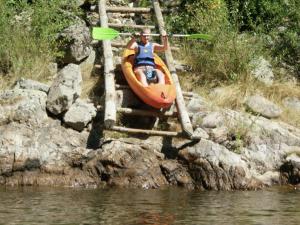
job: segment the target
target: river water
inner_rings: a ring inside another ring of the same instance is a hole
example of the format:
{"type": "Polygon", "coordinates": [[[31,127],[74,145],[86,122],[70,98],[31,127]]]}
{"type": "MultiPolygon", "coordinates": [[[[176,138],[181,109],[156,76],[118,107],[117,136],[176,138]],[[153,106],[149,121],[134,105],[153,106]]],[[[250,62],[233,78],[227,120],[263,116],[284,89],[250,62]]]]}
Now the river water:
{"type": "Polygon", "coordinates": [[[29,187],[16,189],[6,188],[0,188],[0,224],[18,224],[22,225],[33,224],[67,224],[73,225],[78,224],[96,224],[115,225],[120,224],[124,225],[147,224],[159,225],[182,224],[189,224],[193,225],[200,224],[253,224],[257,225],[262,224],[300,224],[300,190],[289,187],[274,188],[260,191],[234,191],[230,192],[220,191],[189,191],[177,188],[171,188],[160,190],[99,189],[95,190],[87,189],[52,188],[30,188],[29,187]]]}

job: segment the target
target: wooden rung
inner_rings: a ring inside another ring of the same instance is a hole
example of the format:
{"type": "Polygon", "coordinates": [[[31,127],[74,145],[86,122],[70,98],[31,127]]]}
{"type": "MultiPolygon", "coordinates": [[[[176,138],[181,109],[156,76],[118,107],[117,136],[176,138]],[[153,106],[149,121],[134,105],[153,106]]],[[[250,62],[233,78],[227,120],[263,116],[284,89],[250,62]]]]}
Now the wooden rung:
{"type": "Polygon", "coordinates": [[[129,128],[117,126],[113,126],[109,129],[111,130],[128,133],[135,134],[142,134],[158,136],[162,136],[177,137],[183,137],[184,135],[180,132],[165,131],[151,130],[137,129],[133,128],[129,128]]]}
{"type": "Polygon", "coordinates": [[[111,43],[113,47],[121,48],[125,48],[127,45],[128,44],[116,42],[113,42],[111,43]]]}
{"type": "MultiPolygon", "coordinates": [[[[125,48],[127,44],[126,43],[122,43],[112,42],[111,45],[112,43],[112,47],[123,48],[125,48]]],[[[180,50],[180,48],[178,47],[171,47],[171,50],[174,51],[175,51],[179,52],[180,50]]]]}
{"type": "MultiPolygon", "coordinates": [[[[192,92],[188,92],[182,91],[183,96],[192,98],[193,97],[196,95],[192,92]]],[[[124,85],[116,84],[116,88],[119,89],[129,89],[131,88],[127,85],[124,85]]]]}
{"type": "Polygon", "coordinates": [[[133,7],[135,8],[129,7],[108,7],[106,8],[107,12],[112,12],[129,13],[149,13],[154,9],[142,7],[133,7]]]}
{"type": "Polygon", "coordinates": [[[102,68],[103,66],[99,64],[94,64],[94,67],[98,69],[102,68]]]}
{"type": "MultiPolygon", "coordinates": [[[[163,112],[151,110],[145,110],[130,108],[119,108],[118,107],[117,112],[122,113],[128,115],[144,116],[155,117],[177,117],[178,115],[179,114],[175,111],[171,112],[172,111],[163,112]]],[[[104,107],[100,105],[98,105],[97,108],[98,111],[103,111],[104,109],[104,107]]],[[[191,113],[189,113],[189,117],[192,118],[193,114],[191,113]]]]}
{"type": "MultiPolygon", "coordinates": [[[[150,13],[154,10],[152,8],[140,7],[132,7],[134,8],[130,7],[108,7],[106,8],[107,12],[116,13],[150,13]]],[[[170,9],[162,9],[162,12],[170,12],[170,9]]]]}
{"type": "Polygon", "coordinates": [[[146,25],[134,25],[126,24],[122,24],[108,23],[109,28],[110,27],[119,28],[128,28],[139,29],[143,29],[147,28],[154,29],[155,27],[156,26],[146,25]]]}
{"type": "Polygon", "coordinates": [[[177,112],[170,112],[172,111],[163,112],[151,110],[145,110],[129,108],[118,108],[117,111],[124,114],[129,115],[145,116],[154,117],[177,117],[177,112]]]}

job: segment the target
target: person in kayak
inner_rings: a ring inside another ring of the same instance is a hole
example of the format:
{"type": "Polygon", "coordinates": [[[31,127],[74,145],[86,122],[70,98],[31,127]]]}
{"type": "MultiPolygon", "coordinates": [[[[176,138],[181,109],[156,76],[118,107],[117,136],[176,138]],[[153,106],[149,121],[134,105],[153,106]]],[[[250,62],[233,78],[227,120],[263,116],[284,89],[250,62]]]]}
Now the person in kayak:
{"type": "Polygon", "coordinates": [[[130,49],[135,50],[134,72],[137,76],[143,86],[147,87],[149,83],[154,82],[161,84],[165,84],[165,79],[164,75],[160,70],[155,68],[154,57],[154,52],[162,52],[167,50],[168,45],[168,41],[166,33],[163,34],[162,37],[163,44],[153,43],[149,41],[151,32],[149,28],[147,28],[142,30],[142,31],[139,35],[141,40],[137,42],[137,34],[134,34],[129,42],[128,41],[127,48],[130,49]]]}

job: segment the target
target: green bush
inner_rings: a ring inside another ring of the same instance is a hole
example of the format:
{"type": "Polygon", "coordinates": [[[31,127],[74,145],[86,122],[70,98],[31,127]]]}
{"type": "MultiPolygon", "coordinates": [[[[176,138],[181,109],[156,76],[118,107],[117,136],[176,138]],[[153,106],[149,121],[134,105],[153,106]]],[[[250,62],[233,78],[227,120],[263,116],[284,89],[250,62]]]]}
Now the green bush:
{"type": "Polygon", "coordinates": [[[168,29],[175,33],[208,33],[216,38],[211,43],[197,41],[197,43],[188,42],[188,47],[187,56],[193,64],[196,72],[206,75],[201,80],[209,78],[209,80],[230,81],[239,80],[246,77],[249,72],[248,63],[254,56],[263,55],[270,59],[272,55],[272,64],[276,63],[280,66],[287,64],[291,66],[300,74],[300,6],[300,1],[294,0],[231,0],[181,0],[178,9],[167,18],[167,23],[168,29]]]}
{"type": "Polygon", "coordinates": [[[210,84],[210,86],[217,86],[225,83],[229,84],[230,83],[247,80],[249,72],[249,63],[254,57],[262,52],[262,41],[250,34],[246,34],[240,35],[230,30],[228,31],[224,30],[224,32],[219,33],[218,37],[212,42],[202,42],[196,41],[193,43],[190,42],[186,43],[185,59],[192,64],[193,71],[197,76],[196,83],[201,84],[210,84]]]}
{"type": "Polygon", "coordinates": [[[182,33],[192,33],[197,32],[210,33],[214,33],[218,32],[228,25],[227,16],[227,10],[226,6],[222,0],[182,0],[178,8],[178,13],[172,13],[167,19],[167,25],[171,32],[182,33]]]}
{"type": "Polygon", "coordinates": [[[56,38],[58,33],[64,28],[71,24],[74,19],[73,12],[77,12],[75,1],[59,0],[54,0],[50,1],[44,0],[29,1],[21,0],[7,0],[9,1],[0,0],[0,28],[1,32],[0,37],[0,72],[2,75],[7,74],[14,78],[21,76],[36,78],[42,77],[46,75],[46,67],[48,63],[61,54],[57,48],[58,44],[56,38]]]}
{"type": "Polygon", "coordinates": [[[272,37],[272,44],[266,43],[266,48],[271,48],[274,59],[279,63],[283,62],[295,67],[297,73],[300,77],[300,9],[300,1],[298,0],[245,0],[241,1],[231,0],[226,0],[231,23],[239,24],[239,31],[253,31],[259,34],[266,34],[272,37]]]}
{"type": "Polygon", "coordinates": [[[185,55],[185,59],[193,65],[194,72],[197,76],[196,82],[207,83],[212,83],[215,85],[226,82],[235,82],[247,77],[249,69],[248,66],[251,59],[262,50],[261,40],[246,33],[242,35],[239,33],[237,24],[233,22],[229,24],[229,14],[225,2],[220,0],[186,0],[181,2],[180,8],[182,11],[175,16],[172,14],[168,19],[168,25],[174,32],[195,33],[204,33],[211,34],[214,38],[211,42],[198,40],[192,41],[187,41],[185,55]]]}

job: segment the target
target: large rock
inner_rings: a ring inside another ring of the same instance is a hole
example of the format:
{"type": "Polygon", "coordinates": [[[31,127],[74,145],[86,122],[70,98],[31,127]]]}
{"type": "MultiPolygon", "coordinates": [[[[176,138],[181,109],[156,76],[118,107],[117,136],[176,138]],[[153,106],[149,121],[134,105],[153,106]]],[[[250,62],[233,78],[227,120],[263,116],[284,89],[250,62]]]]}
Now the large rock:
{"type": "Polygon", "coordinates": [[[64,65],[65,64],[70,63],[78,63],[90,55],[92,50],[91,45],[90,47],[91,40],[89,28],[87,27],[83,21],[80,22],[73,25],[72,25],[64,30],[63,31],[60,35],[60,37],[64,39],[64,42],[67,42],[65,46],[65,56],[63,60],[64,65]]]}
{"type": "Polygon", "coordinates": [[[275,179],[277,174],[271,176],[270,174],[274,174],[273,172],[279,171],[281,166],[285,163],[285,158],[286,154],[300,147],[300,130],[285,123],[274,121],[261,117],[250,116],[246,114],[237,112],[230,110],[226,110],[223,114],[227,120],[231,122],[232,127],[229,129],[238,133],[244,133],[240,137],[244,147],[240,151],[240,155],[247,164],[251,174],[257,179],[266,184],[272,184],[272,182],[278,183],[279,181],[275,179]]]}
{"type": "Polygon", "coordinates": [[[209,138],[209,136],[207,132],[201,128],[199,127],[198,127],[194,130],[193,137],[195,137],[207,139],[209,138]]]}
{"type": "Polygon", "coordinates": [[[280,180],[282,184],[288,184],[299,185],[300,181],[300,147],[293,146],[285,153],[287,153],[285,162],[280,168],[281,175],[280,180]]]}
{"type": "Polygon", "coordinates": [[[206,116],[204,117],[202,122],[202,126],[208,128],[215,128],[220,126],[224,123],[224,119],[223,115],[219,112],[213,112],[211,113],[210,113],[206,116]]]}
{"type": "Polygon", "coordinates": [[[259,95],[253,95],[255,96],[250,96],[246,101],[245,103],[252,111],[261,115],[268,118],[275,118],[279,117],[282,113],[282,110],[276,105],[263,97],[259,95]]]}
{"type": "Polygon", "coordinates": [[[161,162],[161,168],[165,176],[170,184],[173,185],[183,186],[189,188],[194,188],[193,180],[192,179],[186,168],[175,160],[165,160],[161,162]]]}
{"type": "Polygon", "coordinates": [[[195,113],[206,111],[208,110],[208,103],[201,97],[195,94],[187,104],[187,108],[188,112],[195,114],[193,113],[195,113]]]}
{"type": "Polygon", "coordinates": [[[82,80],[80,68],[78,65],[73,64],[69,64],[69,65],[63,68],[58,74],[50,88],[48,95],[47,102],[47,109],[55,115],[57,115],[68,110],[75,100],[80,96],[81,90],[80,84],[82,80]]]}
{"type": "Polygon", "coordinates": [[[300,111],[300,99],[295,97],[288,97],[284,99],[283,102],[286,107],[293,109],[297,111],[300,111]]]}
{"type": "Polygon", "coordinates": [[[163,158],[163,155],[152,145],[147,146],[145,142],[144,145],[136,145],[125,140],[116,140],[103,146],[103,150],[99,153],[97,168],[100,174],[109,185],[128,187],[153,188],[157,188],[169,184],[162,172],[160,166],[160,162],[163,158]]]}
{"type": "Polygon", "coordinates": [[[76,101],[70,108],[64,116],[64,119],[65,123],[74,129],[78,131],[82,131],[86,126],[96,115],[97,110],[92,103],[88,103],[80,99],[77,99],[76,101]]]}
{"type": "Polygon", "coordinates": [[[96,184],[98,178],[91,178],[86,172],[85,174],[79,169],[83,163],[89,160],[91,150],[85,149],[88,133],[79,133],[70,129],[63,128],[58,121],[50,120],[45,126],[32,128],[24,124],[12,123],[8,125],[0,126],[0,177],[5,176],[5,185],[59,185],[76,186],[79,182],[83,185],[96,184]]]}
{"type": "Polygon", "coordinates": [[[59,167],[71,166],[73,163],[69,159],[75,149],[82,151],[86,151],[81,147],[85,147],[85,143],[87,138],[87,133],[80,134],[70,129],[63,128],[58,122],[49,120],[47,124],[43,127],[32,129],[22,124],[14,123],[0,127],[1,131],[5,130],[5,132],[1,132],[1,154],[5,150],[11,152],[15,155],[14,165],[14,169],[17,170],[31,169],[35,169],[39,165],[38,167],[44,167],[44,169],[58,170],[59,167]],[[26,164],[29,161],[34,161],[35,159],[36,163],[26,164]]]}
{"type": "Polygon", "coordinates": [[[271,64],[266,60],[262,57],[258,57],[260,58],[254,60],[250,63],[253,68],[251,72],[251,74],[259,80],[267,85],[271,85],[273,83],[274,77],[271,64]]]}
{"type": "Polygon", "coordinates": [[[19,89],[9,90],[0,92],[0,123],[7,123],[12,121],[16,121],[34,125],[38,125],[43,123],[43,121],[47,119],[46,106],[46,101],[47,97],[46,93],[39,91],[35,90],[19,89]]]}
{"type": "Polygon", "coordinates": [[[16,82],[14,89],[28,89],[41,91],[47,93],[48,93],[50,86],[46,84],[33,80],[22,78],[16,82]]]}
{"type": "Polygon", "coordinates": [[[242,160],[240,156],[230,151],[224,147],[215,143],[211,141],[202,139],[199,143],[191,147],[189,147],[180,151],[179,154],[183,159],[185,159],[188,166],[188,170],[191,176],[194,180],[197,187],[205,189],[220,190],[243,189],[249,189],[253,188],[252,183],[256,179],[253,179],[247,167],[247,164],[242,160]]]}

